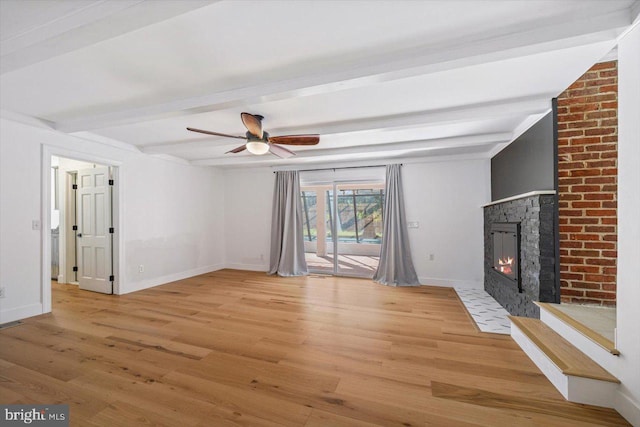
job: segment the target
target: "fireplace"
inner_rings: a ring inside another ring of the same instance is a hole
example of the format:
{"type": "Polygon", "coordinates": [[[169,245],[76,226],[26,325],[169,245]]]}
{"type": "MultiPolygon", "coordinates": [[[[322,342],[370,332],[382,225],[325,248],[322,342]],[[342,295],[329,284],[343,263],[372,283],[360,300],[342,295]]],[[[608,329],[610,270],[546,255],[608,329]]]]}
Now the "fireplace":
{"type": "Polygon", "coordinates": [[[557,227],[554,222],[555,210],[557,205],[556,196],[551,192],[542,191],[517,196],[512,199],[495,201],[484,206],[484,289],[512,315],[539,318],[539,308],[533,303],[538,301],[558,303],[560,286],[556,272],[556,233],[557,227]]]}
{"type": "Polygon", "coordinates": [[[491,226],[491,232],[493,271],[497,272],[502,278],[517,286],[519,292],[521,292],[520,285],[520,223],[493,223],[491,226]]]}

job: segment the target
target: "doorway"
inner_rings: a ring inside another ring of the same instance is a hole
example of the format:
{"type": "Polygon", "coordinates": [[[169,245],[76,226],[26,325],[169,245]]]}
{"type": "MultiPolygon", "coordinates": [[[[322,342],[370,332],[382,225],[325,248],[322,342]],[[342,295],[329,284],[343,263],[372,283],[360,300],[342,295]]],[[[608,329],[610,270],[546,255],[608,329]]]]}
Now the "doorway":
{"type": "Polygon", "coordinates": [[[382,233],[382,217],[384,198],[384,182],[341,181],[328,184],[302,185],[301,190],[304,224],[305,258],[310,272],[365,278],[372,278],[378,266],[382,233]]]}
{"type": "Polygon", "coordinates": [[[48,244],[50,261],[44,265],[50,269],[49,278],[62,284],[77,285],[80,289],[108,294],[114,294],[117,240],[116,214],[117,196],[117,166],[51,155],[50,194],[48,221],[50,232],[43,233],[49,240],[48,244]]]}

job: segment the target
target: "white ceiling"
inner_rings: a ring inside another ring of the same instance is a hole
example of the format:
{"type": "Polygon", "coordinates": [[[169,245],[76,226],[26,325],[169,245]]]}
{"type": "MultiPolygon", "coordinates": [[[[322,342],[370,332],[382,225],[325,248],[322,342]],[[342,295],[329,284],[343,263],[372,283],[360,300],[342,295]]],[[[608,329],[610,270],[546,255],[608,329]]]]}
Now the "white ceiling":
{"type": "Polygon", "coordinates": [[[489,157],[550,109],[550,101],[615,46],[616,38],[631,25],[639,11],[638,0],[472,1],[296,1],[116,0],[0,0],[0,107],[4,115],[39,119],[53,128],[103,142],[113,140],[129,144],[148,154],[177,157],[198,165],[238,166],[266,165],[461,154],[489,157]],[[271,135],[319,132],[322,141],[316,147],[292,147],[299,155],[282,161],[273,155],[223,154],[241,141],[186,132],[187,126],[237,135],[245,134],[239,115],[243,111],[265,116],[264,125],[271,135]]]}

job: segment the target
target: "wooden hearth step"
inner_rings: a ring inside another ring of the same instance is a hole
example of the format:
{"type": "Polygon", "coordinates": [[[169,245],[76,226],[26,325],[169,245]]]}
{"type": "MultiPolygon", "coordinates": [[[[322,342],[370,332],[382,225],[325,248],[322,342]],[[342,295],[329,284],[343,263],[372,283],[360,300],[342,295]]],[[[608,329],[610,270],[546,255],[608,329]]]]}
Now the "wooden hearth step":
{"type": "Polygon", "coordinates": [[[567,376],[579,377],[620,384],[619,380],[555,332],[548,326],[541,321],[537,319],[513,316],[509,316],[513,324],[536,345],[561,372],[567,376]]]}
{"type": "Polygon", "coordinates": [[[543,310],[545,310],[593,342],[613,355],[620,356],[620,352],[615,347],[615,343],[582,323],[574,319],[558,308],[558,304],[534,302],[537,305],[543,310]]]}

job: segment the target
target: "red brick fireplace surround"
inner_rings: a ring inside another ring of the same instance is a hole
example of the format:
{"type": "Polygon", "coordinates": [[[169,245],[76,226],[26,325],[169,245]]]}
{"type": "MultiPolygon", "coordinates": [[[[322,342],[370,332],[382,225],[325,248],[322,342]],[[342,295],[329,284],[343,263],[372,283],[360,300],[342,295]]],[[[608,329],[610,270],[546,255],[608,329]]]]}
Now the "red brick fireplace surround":
{"type": "Polygon", "coordinates": [[[561,302],[610,306],[616,305],[617,211],[617,141],[618,135],[617,112],[617,60],[596,64],[558,97],[558,171],[561,302]]]}

